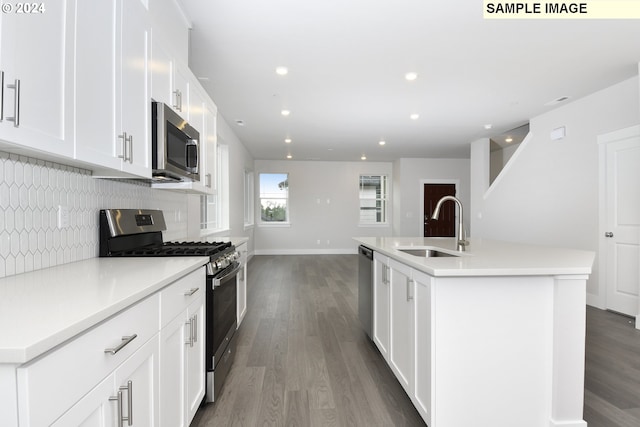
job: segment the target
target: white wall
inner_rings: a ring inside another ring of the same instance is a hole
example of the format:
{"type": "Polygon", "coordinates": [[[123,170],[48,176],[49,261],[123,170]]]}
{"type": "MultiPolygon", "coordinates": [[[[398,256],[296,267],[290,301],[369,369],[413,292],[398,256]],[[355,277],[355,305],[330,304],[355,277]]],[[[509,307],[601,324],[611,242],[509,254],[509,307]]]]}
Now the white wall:
{"type": "Polygon", "coordinates": [[[259,173],[289,173],[289,204],[290,227],[256,225],[255,233],[255,254],[345,253],[356,253],[357,243],[351,238],[359,236],[385,236],[391,234],[391,226],[359,227],[359,174],[392,174],[392,163],[359,162],[285,161],[255,160],[256,216],[258,223],[260,218],[259,191],[259,173]]]}
{"type": "MultiPolygon", "coordinates": [[[[471,157],[472,202],[471,207],[471,223],[474,237],[479,237],[598,251],[599,234],[598,227],[598,135],[637,124],[640,120],[638,77],[630,79],[536,117],[530,120],[530,133],[510,162],[488,191],[489,144],[487,139],[472,142],[471,157]],[[558,141],[550,141],[550,131],[562,126],[566,127],[566,137],[558,141]]],[[[602,307],[605,291],[598,281],[598,256],[588,284],[588,303],[602,307]]]]}
{"type": "MultiPolygon", "coordinates": [[[[244,170],[254,170],[254,160],[223,117],[218,114],[217,121],[217,127],[218,143],[227,144],[229,151],[229,229],[222,232],[213,234],[213,236],[228,237],[249,237],[248,249],[250,257],[254,252],[254,227],[244,228],[244,170]]],[[[190,195],[189,202],[189,234],[196,240],[200,235],[200,195],[190,195]]]]}
{"type": "Polygon", "coordinates": [[[394,170],[393,183],[395,196],[394,201],[394,213],[393,236],[421,236],[423,232],[423,182],[458,182],[458,197],[466,210],[464,220],[468,235],[472,234],[469,226],[468,207],[470,203],[470,159],[431,159],[401,158],[394,162],[394,170]]]}

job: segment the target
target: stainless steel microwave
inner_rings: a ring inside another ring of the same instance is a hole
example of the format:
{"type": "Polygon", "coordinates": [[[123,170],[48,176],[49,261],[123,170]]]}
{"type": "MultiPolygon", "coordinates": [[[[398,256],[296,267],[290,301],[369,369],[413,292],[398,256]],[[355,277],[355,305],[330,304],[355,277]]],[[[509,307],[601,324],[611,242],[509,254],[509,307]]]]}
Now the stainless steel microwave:
{"type": "Polygon", "coordinates": [[[170,181],[199,181],[200,177],[199,170],[199,164],[201,157],[199,138],[199,132],[191,126],[167,105],[160,102],[152,102],[152,179],[157,182],[170,181]]]}

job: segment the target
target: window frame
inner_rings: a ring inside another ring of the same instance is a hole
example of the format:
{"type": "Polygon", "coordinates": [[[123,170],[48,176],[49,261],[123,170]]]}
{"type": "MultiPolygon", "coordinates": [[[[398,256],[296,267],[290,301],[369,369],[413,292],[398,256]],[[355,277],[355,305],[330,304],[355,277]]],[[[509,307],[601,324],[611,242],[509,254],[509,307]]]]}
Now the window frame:
{"type": "Polygon", "coordinates": [[[290,174],[287,172],[258,172],[258,189],[257,193],[258,205],[255,210],[260,210],[259,217],[259,225],[262,227],[288,227],[291,225],[290,208],[290,182],[289,184],[290,174]],[[263,220],[262,211],[262,200],[269,198],[262,196],[263,192],[262,187],[262,175],[284,175],[286,176],[285,180],[287,183],[286,197],[281,198],[285,200],[285,221],[267,221],[263,220]]]}
{"type": "Polygon", "coordinates": [[[358,225],[362,227],[366,227],[389,226],[389,220],[390,188],[390,179],[388,174],[362,173],[359,174],[358,189],[358,197],[359,201],[358,206],[358,225]],[[381,195],[378,197],[377,193],[375,198],[362,198],[362,183],[363,177],[379,177],[381,182],[381,195]],[[371,210],[376,210],[376,222],[363,222],[362,218],[363,208],[368,208],[363,205],[363,201],[371,202],[373,199],[376,203],[376,207],[367,207],[371,210]],[[377,211],[380,210],[383,218],[382,222],[377,220],[377,211]],[[382,207],[378,208],[378,202],[381,203],[382,207]]]}
{"type": "Polygon", "coordinates": [[[255,224],[255,179],[255,175],[253,170],[246,169],[244,172],[244,228],[247,229],[253,227],[255,224]]]}

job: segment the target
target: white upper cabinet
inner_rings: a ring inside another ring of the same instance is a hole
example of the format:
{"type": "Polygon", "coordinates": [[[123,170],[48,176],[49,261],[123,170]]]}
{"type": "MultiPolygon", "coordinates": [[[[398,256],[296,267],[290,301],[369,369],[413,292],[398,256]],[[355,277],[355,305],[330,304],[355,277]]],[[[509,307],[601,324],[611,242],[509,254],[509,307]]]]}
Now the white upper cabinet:
{"type": "Polygon", "coordinates": [[[103,167],[96,175],[151,177],[150,104],[149,86],[148,82],[150,23],[145,5],[138,0],[121,0],[113,2],[76,2],[77,25],[76,44],[76,159],[103,167]]]}
{"type": "Polygon", "coordinates": [[[3,13],[0,32],[0,80],[2,80],[0,124],[0,140],[38,152],[71,158],[73,151],[73,119],[72,115],[73,95],[73,27],[74,22],[72,2],[61,0],[32,3],[9,2],[5,4],[13,9],[11,13],[3,13]]]}

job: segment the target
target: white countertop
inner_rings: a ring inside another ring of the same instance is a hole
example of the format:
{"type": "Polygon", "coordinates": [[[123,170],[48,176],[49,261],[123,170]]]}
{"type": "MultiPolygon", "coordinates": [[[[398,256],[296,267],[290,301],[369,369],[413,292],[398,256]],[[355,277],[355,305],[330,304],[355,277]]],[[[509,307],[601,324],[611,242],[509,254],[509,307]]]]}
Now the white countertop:
{"type": "Polygon", "coordinates": [[[208,257],[160,257],[156,258],[95,258],[62,265],[0,279],[0,363],[25,363],[159,290],[172,282],[206,264],[208,257]]]}
{"type": "Polygon", "coordinates": [[[464,252],[457,252],[456,247],[456,240],[452,238],[392,237],[356,237],[355,240],[365,246],[433,276],[518,276],[541,275],[573,275],[590,274],[595,255],[594,252],[580,250],[522,244],[482,239],[468,239],[470,243],[464,252]],[[456,257],[439,257],[429,258],[419,257],[402,252],[399,248],[424,248],[426,247],[457,255],[456,257]]]}

